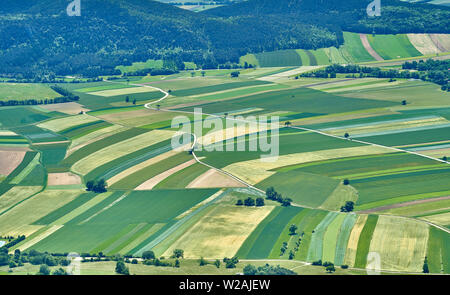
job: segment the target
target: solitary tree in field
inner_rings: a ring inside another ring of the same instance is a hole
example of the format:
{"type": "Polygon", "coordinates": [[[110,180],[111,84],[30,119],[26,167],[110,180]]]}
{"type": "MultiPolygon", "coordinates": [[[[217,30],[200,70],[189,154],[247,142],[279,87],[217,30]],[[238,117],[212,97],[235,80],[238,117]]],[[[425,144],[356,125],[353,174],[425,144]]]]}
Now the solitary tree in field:
{"type": "Polygon", "coordinates": [[[290,127],[291,126],[291,122],[290,121],[286,121],[285,123],[285,127],[290,127]]]}
{"type": "Polygon", "coordinates": [[[406,100],[402,100],[401,104],[404,105],[408,104],[407,103],[407,101],[406,100]]]}
{"type": "Polygon", "coordinates": [[[196,73],[195,72],[191,72],[191,77],[194,77],[196,73]]]}
{"type": "Polygon", "coordinates": [[[447,161],[448,161],[447,157],[445,156],[443,156],[442,160],[447,161]]]}
{"type": "Polygon", "coordinates": [[[344,136],[347,140],[348,139],[350,135],[348,134],[350,133],[345,133],[344,136]]]}
{"type": "Polygon", "coordinates": [[[126,267],[125,263],[123,261],[119,261],[116,263],[116,267],[115,269],[116,273],[125,275],[129,275],[129,271],[128,267],[126,267]]]}
{"type": "Polygon", "coordinates": [[[343,182],[344,185],[349,185],[349,180],[348,179],[344,179],[343,182]]]}
{"type": "Polygon", "coordinates": [[[158,112],[160,109],[161,105],[159,104],[156,105],[158,112]]]}
{"type": "Polygon", "coordinates": [[[334,264],[331,264],[326,267],[326,271],[329,273],[332,273],[336,271],[335,266],[334,268],[334,264]]]}
{"type": "Polygon", "coordinates": [[[243,205],[243,201],[239,199],[238,201],[237,199],[236,205],[238,206],[242,206],[243,205]]]}
{"type": "Polygon", "coordinates": [[[184,256],[184,250],[180,249],[175,249],[173,252],[173,256],[176,258],[183,258],[184,256]]]}
{"type": "Polygon", "coordinates": [[[126,103],[129,103],[130,99],[129,96],[126,96],[126,100],[125,98],[126,103]]]}
{"type": "Polygon", "coordinates": [[[203,71],[201,73],[202,77],[205,77],[206,73],[207,72],[203,71]]]}
{"type": "Polygon", "coordinates": [[[133,99],[133,105],[136,105],[136,101],[137,103],[136,99],[133,99]]]}
{"type": "Polygon", "coordinates": [[[296,234],[296,230],[299,228],[294,224],[292,224],[289,228],[289,233],[290,235],[294,235],[296,234]]]}

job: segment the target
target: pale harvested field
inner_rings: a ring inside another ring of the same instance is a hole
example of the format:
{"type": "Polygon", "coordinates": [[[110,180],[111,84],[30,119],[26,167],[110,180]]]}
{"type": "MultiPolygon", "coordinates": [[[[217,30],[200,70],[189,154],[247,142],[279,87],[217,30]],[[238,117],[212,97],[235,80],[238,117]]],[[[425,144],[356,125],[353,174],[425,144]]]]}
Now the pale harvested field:
{"type": "Polygon", "coordinates": [[[12,206],[22,201],[32,195],[38,192],[43,188],[39,186],[15,186],[0,196],[0,213],[4,212],[6,210],[12,206]]]}
{"type": "Polygon", "coordinates": [[[356,147],[326,150],[310,152],[282,155],[272,162],[263,162],[259,159],[252,160],[234,163],[223,168],[223,170],[230,173],[251,184],[255,184],[274,174],[276,172],[268,171],[276,168],[304,163],[346,157],[379,154],[393,152],[390,150],[385,148],[374,146],[363,146],[361,147],[356,147]]]}
{"type": "Polygon", "coordinates": [[[369,251],[379,253],[381,260],[381,269],[385,270],[421,272],[426,254],[429,230],[429,226],[425,223],[410,219],[390,216],[385,216],[381,215],[378,220],[371,242],[369,251]]]}
{"type": "Polygon", "coordinates": [[[34,160],[30,161],[28,165],[16,176],[10,181],[10,184],[18,184],[29,175],[36,166],[39,165],[40,153],[37,153],[33,159],[34,160]]]}
{"type": "Polygon", "coordinates": [[[171,138],[174,133],[173,131],[159,130],[155,130],[148,132],[123,141],[100,150],[93,153],[73,165],[72,170],[83,175],[96,168],[113,160],[136,151],[165,140],[171,138]]]}
{"type": "Polygon", "coordinates": [[[319,208],[325,209],[327,210],[336,211],[340,210],[341,206],[345,205],[346,201],[352,201],[356,203],[356,202],[358,198],[358,194],[357,190],[350,185],[343,185],[341,182],[336,188],[333,192],[322,204],[319,208]]]}
{"type": "Polygon", "coordinates": [[[38,107],[45,109],[49,111],[55,111],[60,112],[71,115],[75,115],[80,113],[82,111],[86,112],[90,110],[84,107],[80,104],[75,102],[69,102],[67,103],[49,104],[45,105],[41,105],[38,107]]]}
{"type": "Polygon", "coordinates": [[[344,264],[349,265],[350,267],[354,266],[357,250],[359,238],[362,231],[367,220],[368,216],[369,215],[358,215],[358,218],[352,230],[348,241],[346,253],[344,261],[344,264]]]}
{"type": "Polygon", "coordinates": [[[441,52],[436,46],[431,39],[429,35],[430,34],[407,34],[408,38],[412,44],[418,51],[424,55],[433,54],[441,52]]]}
{"type": "Polygon", "coordinates": [[[84,136],[74,139],[69,147],[68,152],[67,150],[66,157],[67,157],[72,153],[77,150],[85,146],[94,142],[110,136],[123,131],[127,130],[128,128],[118,125],[113,125],[90,133],[84,136]]]}
{"type": "Polygon", "coordinates": [[[134,190],[150,190],[159,183],[168,177],[175,173],[192,165],[196,163],[196,162],[195,158],[191,160],[184,163],[174,167],[162,173],[151,178],[140,185],[134,190]]]}
{"type": "Polygon", "coordinates": [[[9,211],[0,216],[0,235],[4,236],[7,235],[12,235],[16,236],[19,234],[24,234],[28,236],[30,232],[36,230],[40,226],[33,226],[32,223],[53,211],[73,200],[83,192],[82,190],[49,190],[38,194],[32,198],[29,199],[18,205],[9,211]]]}
{"type": "Polygon", "coordinates": [[[62,225],[55,225],[51,226],[43,232],[30,240],[22,244],[18,247],[16,248],[19,249],[21,251],[23,251],[31,247],[42,240],[49,236],[64,226],[62,225]]]}
{"type": "Polygon", "coordinates": [[[245,240],[262,220],[273,210],[274,206],[254,207],[222,206],[217,206],[203,217],[177,240],[172,246],[167,249],[163,256],[170,256],[174,249],[183,249],[185,258],[198,258],[202,257],[210,259],[216,258],[221,259],[224,257],[233,257],[245,240]]]}
{"type": "Polygon", "coordinates": [[[208,188],[229,187],[246,187],[245,185],[226,175],[214,169],[209,170],[192,181],[186,188],[208,188]]]}
{"type": "Polygon", "coordinates": [[[108,97],[122,95],[133,94],[140,93],[153,92],[158,91],[154,89],[147,87],[132,87],[128,88],[114,89],[109,90],[90,92],[87,94],[105,97],[108,97]]]}
{"type": "Polygon", "coordinates": [[[450,50],[450,34],[429,34],[431,39],[432,39],[437,48],[443,52],[449,52],[450,50]]]}
{"type": "Polygon", "coordinates": [[[308,118],[304,118],[290,121],[294,125],[298,125],[315,124],[333,122],[344,120],[358,119],[362,118],[366,118],[384,115],[400,114],[398,112],[390,110],[384,109],[371,109],[370,111],[366,110],[356,111],[344,113],[333,114],[308,118]]]}
{"type": "Polygon", "coordinates": [[[9,130],[0,130],[0,136],[13,136],[18,135],[14,132],[9,130]]]}
{"type": "Polygon", "coordinates": [[[435,125],[446,124],[450,122],[442,117],[434,117],[432,118],[418,119],[414,120],[404,121],[394,121],[378,124],[368,124],[364,126],[354,126],[356,127],[349,126],[345,126],[337,128],[321,130],[324,132],[334,135],[343,135],[346,131],[351,135],[358,135],[368,133],[376,132],[380,132],[403,129],[408,128],[415,128],[435,125]]]}
{"type": "Polygon", "coordinates": [[[0,175],[4,175],[6,176],[10,174],[22,161],[26,153],[27,152],[21,151],[0,151],[0,175]]]}
{"type": "Polygon", "coordinates": [[[78,115],[56,119],[39,124],[36,126],[43,128],[48,129],[55,132],[61,131],[71,127],[79,125],[96,121],[98,121],[98,119],[94,117],[84,114],[80,115],[78,115]]]}
{"type": "Polygon", "coordinates": [[[436,149],[430,150],[416,151],[419,153],[425,155],[434,157],[441,158],[444,156],[447,156],[447,158],[450,158],[450,148],[445,148],[447,149],[436,149]]]}
{"type": "Polygon", "coordinates": [[[81,180],[79,176],[71,173],[49,173],[48,176],[48,184],[49,186],[66,185],[81,184],[81,180]]]}
{"type": "Polygon", "coordinates": [[[161,161],[177,154],[179,152],[172,150],[170,151],[162,154],[145,161],[138,164],[130,168],[125,170],[118,174],[107,180],[108,185],[112,185],[117,182],[130,175],[138,171],[161,161]]]}
{"type": "MultiPolygon", "coordinates": [[[[267,130],[271,126],[262,125],[258,126],[258,124],[247,124],[236,121],[238,123],[234,126],[230,127],[228,126],[224,129],[220,128],[220,130],[209,132],[197,140],[198,143],[204,145],[208,145],[223,141],[232,138],[267,130]]],[[[227,120],[228,123],[233,120],[227,120]]]]}
{"type": "Polygon", "coordinates": [[[419,218],[430,222],[436,224],[444,226],[450,225],[450,212],[445,212],[447,213],[436,214],[423,217],[421,217],[419,218]]]}

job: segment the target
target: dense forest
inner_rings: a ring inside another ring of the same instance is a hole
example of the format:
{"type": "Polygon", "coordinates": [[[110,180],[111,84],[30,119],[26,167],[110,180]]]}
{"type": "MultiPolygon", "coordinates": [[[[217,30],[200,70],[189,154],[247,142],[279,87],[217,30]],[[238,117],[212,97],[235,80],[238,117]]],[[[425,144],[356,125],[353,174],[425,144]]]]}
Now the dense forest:
{"type": "Polygon", "coordinates": [[[96,0],[82,1],[82,14],[78,17],[70,17],[66,15],[67,0],[0,0],[0,74],[9,78],[29,79],[38,76],[80,74],[86,77],[119,73],[114,67],[148,59],[162,59],[182,64],[178,61],[194,62],[205,69],[216,68],[221,64],[238,61],[239,57],[248,53],[294,48],[313,49],[343,44],[342,31],[387,33],[410,32],[431,32],[448,33],[450,29],[450,9],[426,4],[411,4],[393,0],[383,0],[382,17],[369,19],[366,14],[366,7],[370,0],[250,0],[197,13],[184,10],[170,5],[149,0],[96,0]]]}

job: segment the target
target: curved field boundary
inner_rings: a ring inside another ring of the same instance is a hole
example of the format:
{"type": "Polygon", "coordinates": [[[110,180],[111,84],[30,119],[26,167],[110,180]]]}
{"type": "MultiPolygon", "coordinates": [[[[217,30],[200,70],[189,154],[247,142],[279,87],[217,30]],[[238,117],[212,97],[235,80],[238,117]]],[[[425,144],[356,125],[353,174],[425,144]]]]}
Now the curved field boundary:
{"type": "Polygon", "coordinates": [[[434,42],[431,39],[430,35],[428,34],[407,34],[409,40],[414,47],[420,52],[424,55],[440,53],[442,51],[438,49],[434,42]]]}
{"type": "Polygon", "coordinates": [[[371,56],[377,61],[382,61],[384,60],[371,46],[369,42],[366,34],[359,34],[361,41],[364,47],[371,56]]]}
{"type": "Polygon", "coordinates": [[[323,241],[325,233],[329,225],[338,217],[339,213],[337,212],[329,212],[327,215],[314,230],[314,232],[312,235],[307,257],[306,261],[311,262],[323,259],[322,258],[323,250],[323,241]]]}
{"type": "Polygon", "coordinates": [[[369,215],[362,231],[359,237],[356,255],[354,266],[357,268],[365,268],[367,263],[367,258],[372,238],[372,236],[378,221],[378,215],[369,215]]]}
{"type": "Polygon", "coordinates": [[[335,255],[334,260],[334,264],[339,266],[344,264],[344,261],[347,249],[348,242],[353,228],[358,218],[358,215],[354,214],[347,214],[343,222],[339,232],[336,244],[335,255]]]}

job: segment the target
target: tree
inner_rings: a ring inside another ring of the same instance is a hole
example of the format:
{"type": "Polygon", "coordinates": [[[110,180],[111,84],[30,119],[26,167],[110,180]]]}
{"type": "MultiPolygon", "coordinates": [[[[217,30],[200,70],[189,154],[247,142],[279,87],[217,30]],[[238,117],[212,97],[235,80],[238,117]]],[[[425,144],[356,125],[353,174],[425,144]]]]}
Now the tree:
{"type": "Polygon", "coordinates": [[[294,224],[292,224],[289,228],[289,233],[290,235],[294,235],[296,234],[296,230],[299,228],[294,224]]]}
{"type": "Polygon", "coordinates": [[[138,264],[138,260],[136,259],[132,259],[131,264],[138,264]]]}
{"type": "Polygon", "coordinates": [[[243,270],[243,274],[246,275],[255,275],[257,272],[257,270],[255,266],[249,264],[245,266],[243,270]]]}
{"type": "Polygon", "coordinates": [[[184,250],[180,249],[174,249],[173,252],[173,256],[176,258],[183,258],[184,256],[184,250]]]}
{"type": "Polygon", "coordinates": [[[348,139],[350,135],[348,134],[350,133],[345,133],[344,136],[347,140],[348,139]]]}
{"type": "Polygon", "coordinates": [[[329,273],[332,273],[336,271],[334,264],[331,264],[326,267],[326,271],[329,273]]]}
{"type": "Polygon", "coordinates": [[[429,270],[427,258],[426,256],[424,261],[423,268],[423,273],[429,273],[429,270]]]}
{"type": "Polygon", "coordinates": [[[448,161],[447,157],[445,156],[443,156],[442,160],[444,161],[448,161]]]}
{"type": "Polygon", "coordinates": [[[133,105],[136,105],[137,100],[135,99],[133,99],[133,105]]]}
{"type": "Polygon", "coordinates": [[[221,263],[219,259],[216,259],[214,263],[214,265],[218,268],[220,268],[221,263]]]}
{"type": "Polygon", "coordinates": [[[407,105],[407,101],[406,100],[402,100],[401,104],[404,106],[407,105]]]}
{"type": "Polygon", "coordinates": [[[256,205],[257,207],[261,207],[265,205],[264,198],[260,197],[259,196],[256,200],[256,205]]]}
{"type": "Polygon", "coordinates": [[[129,96],[126,96],[126,100],[125,98],[126,103],[129,103],[130,99],[129,96]]]}
{"type": "Polygon", "coordinates": [[[239,77],[240,73],[239,71],[232,71],[234,72],[230,72],[232,73],[230,74],[232,78],[236,78],[239,77]]]}
{"type": "Polygon", "coordinates": [[[38,275],[50,275],[50,269],[47,265],[43,264],[44,265],[41,265],[39,270],[38,275]]]}
{"type": "Polygon", "coordinates": [[[63,268],[59,268],[53,272],[52,275],[67,275],[66,269],[65,271],[63,268]]]}
{"type": "Polygon", "coordinates": [[[92,191],[94,186],[94,181],[90,180],[92,181],[88,181],[86,184],[87,191],[92,191]]]}
{"type": "Polygon", "coordinates": [[[201,72],[202,77],[205,77],[206,72],[204,71],[201,72]]]}
{"type": "Polygon", "coordinates": [[[207,262],[202,256],[199,261],[199,265],[202,266],[207,265],[207,262]]]}
{"type": "Polygon", "coordinates": [[[289,260],[292,260],[295,256],[295,255],[294,251],[291,250],[289,254],[289,260]]]}
{"type": "Polygon", "coordinates": [[[285,123],[285,127],[290,127],[292,123],[290,121],[286,121],[285,123]]]}
{"type": "Polygon", "coordinates": [[[242,206],[243,205],[243,201],[239,199],[238,201],[237,199],[236,205],[238,206],[242,206]]]}
{"type": "Polygon", "coordinates": [[[160,109],[161,105],[159,104],[156,105],[158,112],[160,109]]]}
{"type": "Polygon", "coordinates": [[[292,199],[288,198],[284,198],[283,200],[282,198],[281,204],[282,206],[287,207],[291,205],[292,199]]]}
{"type": "Polygon", "coordinates": [[[176,259],[175,262],[174,266],[175,268],[179,268],[180,267],[180,263],[179,259],[176,259]]]}
{"type": "Polygon", "coordinates": [[[348,179],[344,179],[343,182],[344,185],[349,185],[349,183],[350,183],[348,179]]]}
{"type": "Polygon", "coordinates": [[[341,206],[341,212],[352,212],[354,209],[354,202],[352,201],[346,201],[346,202],[344,206],[341,206]]]}
{"type": "Polygon", "coordinates": [[[247,206],[255,206],[255,200],[253,198],[249,197],[248,198],[244,200],[244,205],[247,206]]]}
{"type": "Polygon", "coordinates": [[[118,261],[116,264],[115,272],[119,274],[128,275],[129,275],[129,270],[128,268],[123,261],[118,261]]]}
{"type": "Polygon", "coordinates": [[[155,255],[153,251],[149,250],[148,251],[144,251],[142,255],[142,258],[146,260],[149,259],[155,259],[155,255]]]}
{"type": "Polygon", "coordinates": [[[93,189],[94,192],[99,193],[103,193],[107,191],[106,186],[106,181],[103,179],[101,179],[95,183],[93,189]]]}
{"type": "Polygon", "coordinates": [[[189,73],[191,74],[191,77],[194,77],[196,73],[194,72],[189,73]]]}

